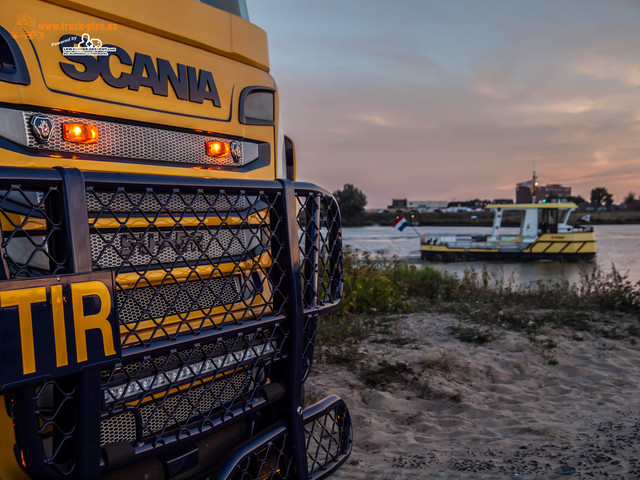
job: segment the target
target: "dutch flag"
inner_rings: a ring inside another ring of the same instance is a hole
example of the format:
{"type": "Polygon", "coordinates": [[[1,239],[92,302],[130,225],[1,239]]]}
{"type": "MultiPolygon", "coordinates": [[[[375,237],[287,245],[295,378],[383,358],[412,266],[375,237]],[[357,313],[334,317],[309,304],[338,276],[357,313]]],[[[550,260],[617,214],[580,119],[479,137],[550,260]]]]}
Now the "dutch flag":
{"type": "Polygon", "coordinates": [[[396,218],[393,223],[393,227],[400,231],[402,231],[408,224],[407,220],[401,215],[397,217],[396,218]]]}

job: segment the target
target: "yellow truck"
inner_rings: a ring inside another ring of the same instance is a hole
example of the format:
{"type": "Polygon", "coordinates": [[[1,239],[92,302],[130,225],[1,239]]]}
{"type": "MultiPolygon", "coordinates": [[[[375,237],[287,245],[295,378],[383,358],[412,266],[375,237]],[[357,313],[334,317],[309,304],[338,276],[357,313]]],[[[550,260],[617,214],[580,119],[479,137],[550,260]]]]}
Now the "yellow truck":
{"type": "Polygon", "coordinates": [[[269,73],[266,33],[248,21],[244,0],[108,0],[4,0],[0,22],[0,416],[0,479],[319,479],[329,476],[348,458],[353,438],[347,405],[335,395],[305,406],[304,383],[312,366],[317,317],[337,307],[342,293],[341,218],[335,199],[319,186],[295,181],[294,145],[280,130],[277,87],[269,73]]]}

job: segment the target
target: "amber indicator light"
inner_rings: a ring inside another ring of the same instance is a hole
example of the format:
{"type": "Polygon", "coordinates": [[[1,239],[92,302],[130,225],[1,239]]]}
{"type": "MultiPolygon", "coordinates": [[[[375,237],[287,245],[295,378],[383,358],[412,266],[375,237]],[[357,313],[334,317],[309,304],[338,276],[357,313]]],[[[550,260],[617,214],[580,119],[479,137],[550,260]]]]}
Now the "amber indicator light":
{"type": "Polygon", "coordinates": [[[64,140],[76,143],[81,143],[85,144],[90,143],[95,143],[98,139],[98,128],[95,126],[77,123],[64,123],[62,126],[63,136],[64,140]]]}
{"type": "Polygon", "coordinates": [[[223,157],[229,155],[231,151],[229,143],[221,141],[206,141],[206,154],[210,156],[217,157],[223,157]]]}

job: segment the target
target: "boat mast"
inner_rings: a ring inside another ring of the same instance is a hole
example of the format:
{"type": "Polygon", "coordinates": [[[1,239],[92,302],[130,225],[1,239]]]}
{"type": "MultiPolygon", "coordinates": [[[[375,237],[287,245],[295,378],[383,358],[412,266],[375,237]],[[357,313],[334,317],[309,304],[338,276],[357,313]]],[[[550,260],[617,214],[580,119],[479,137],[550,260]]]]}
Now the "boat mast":
{"type": "Polygon", "coordinates": [[[536,197],[535,195],[536,189],[538,185],[538,180],[536,170],[534,164],[533,170],[533,174],[532,181],[530,189],[531,193],[531,201],[532,203],[536,203],[536,197]]]}

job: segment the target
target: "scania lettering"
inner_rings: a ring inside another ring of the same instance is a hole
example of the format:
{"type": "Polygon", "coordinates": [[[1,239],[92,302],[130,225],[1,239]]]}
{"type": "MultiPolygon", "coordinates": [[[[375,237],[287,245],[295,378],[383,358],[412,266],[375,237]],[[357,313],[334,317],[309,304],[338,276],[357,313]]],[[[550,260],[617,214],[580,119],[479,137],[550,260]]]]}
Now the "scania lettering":
{"type": "Polygon", "coordinates": [[[80,43],[81,37],[74,35],[64,35],[59,42],[61,52],[69,60],[83,65],[84,69],[80,70],[72,64],[60,62],[60,67],[64,73],[75,80],[87,82],[93,82],[101,76],[106,84],[115,88],[126,88],[136,91],[142,86],[150,88],[155,95],[168,96],[168,87],[170,83],[177,98],[197,103],[202,103],[206,100],[210,100],[215,107],[220,107],[220,102],[212,73],[208,71],[177,63],[177,73],[168,60],[158,58],[156,64],[150,56],[136,52],[133,61],[127,52],[121,48],[109,45],[100,48],[107,50],[106,54],[95,57],[80,50],[81,55],[73,56],[66,54],[66,48],[74,51],[75,47],[68,47],[63,45],[70,43],[74,45],[80,43]],[[121,65],[132,66],[131,71],[127,73],[123,72],[116,78],[110,70],[110,61],[111,55],[117,57],[121,65]]]}
{"type": "Polygon", "coordinates": [[[281,130],[277,87],[269,72],[266,33],[249,22],[244,0],[163,1],[13,0],[4,3],[0,29],[0,374],[0,479],[244,479],[323,479],[344,464],[351,451],[352,429],[347,405],[333,394],[311,405],[305,403],[304,384],[312,366],[317,322],[341,302],[343,274],[340,213],[333,195],[313,184],[296,181],[295,145],[281,130]]]}

